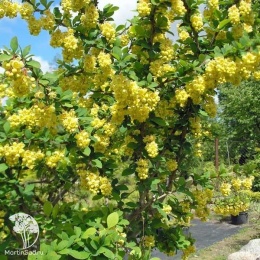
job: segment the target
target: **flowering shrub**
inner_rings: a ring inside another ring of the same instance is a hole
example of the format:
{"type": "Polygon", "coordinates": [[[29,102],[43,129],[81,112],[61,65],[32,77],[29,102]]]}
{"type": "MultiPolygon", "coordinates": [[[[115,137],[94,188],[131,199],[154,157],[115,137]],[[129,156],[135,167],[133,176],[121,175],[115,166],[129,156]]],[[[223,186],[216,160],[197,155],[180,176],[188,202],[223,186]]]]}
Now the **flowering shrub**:
{"type": "Polygon", "coordinates": [[[220,184],[220,187],[221,197],[218,197],[215,202],[215,206],[214,210],[217,214],[224,215],[231,215],[236,216],[241,212],[248,210],[250,205],[252,184],[254,177],[242,178],[235,177],[230,180],[229,182],[228,180],[224,181],[220,184]]]}
{"type": "MultiPolygon", "coordinates": [[[[258,1],[243,0],[233,3],[229,1],[163,0],[137,0],[136,11],[126,24],[115,25],[112,19],[118,8],[110,3],[101,9],[98,0],[62,0],[59,5],[49,0],[27,0],[19,1],[0,0],[0,17],[13,18],[19,16],[27,23],[30,33],[36,36],[43,30],[49,31],[51,47],[62,49],[62,56],[56,71],[44,74],[30,53],[30,46],[22,48],[14,36],[9,46],[0,50],[0,64],[4,71],[0,76],[0,96],[7,98],[5,105],[0,107],[0,210],[0,250],[19,248],[19,239],[13,235],[9,217],[17,212],[24,211],[36,219],[40,227],[40,244],[37,249],[45,254],[36,259],[122,259],[150,259],[151,251],[154,247],[171,256],[179,249],[183,251],[183,259],[187,259],[189,253],[194,252],[194,240],[182,231],[196,215],[205,221],[209,213],[208,204],[211,200],[212,191],[207,188],[211,177],[207,175],[189,177],[189,160],[202,156],[202,140],[204,133],[201,117],[214,117],[217,109],[214,99],[218,85],[227,82],[237,85],[251,77],[259,78],[260,65],[259,6],[258,1]],[[178,28],[179,38],[171,38],[171,31],[176,22],[180,24],[178,28]]],[[[222,193],[227,196],[231,187],[224,184],[222,193]]],[[[242,181],[244,188],[251,186],[242,181]]],[[[239,187],[237,181],[232,187],[239,187]]]]}

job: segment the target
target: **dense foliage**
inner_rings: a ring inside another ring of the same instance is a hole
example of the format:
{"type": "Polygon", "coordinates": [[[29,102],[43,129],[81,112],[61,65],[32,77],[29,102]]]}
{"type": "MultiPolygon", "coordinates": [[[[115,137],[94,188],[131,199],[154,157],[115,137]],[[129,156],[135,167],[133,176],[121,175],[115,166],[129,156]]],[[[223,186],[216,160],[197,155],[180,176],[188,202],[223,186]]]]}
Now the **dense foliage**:
{"type": "Polygon", "coordinates": [[[220,93],[220,124],[222,127],[222,134],[229,140],[230,144],[234,143],[230,148],[232,153],[231,156],[234,157],[234,155],[242,155],[247,159],[253,159],[255,153],[260,146],[260,120],[259,122],[260,115],[259,108],[260,104],[259,93],[259,81],[249,80],[244,82],[238,87],[234,88],[228,85],[222,85],[220,93]]]}
{"type": "Polygon", "coordinates": [[[121,259],[128,254],[129,259],[149,259],[151,249],[156,247],[161,251],[173,256],[177,249],[183,250],[183,260],[194,250],[194,240],[182,230],[189,225],[192,218],[198,216],[205,221],[209,211],[207,205],[211,201],[210,176],[196,174],[189,178],[189,162],[192,156],[201,156],[201,140],[205,133],[200,118],[216,115],[215,92],[218,85],[227,82],[236,85],[249,78],[260,79],[259,5],[257,1],[243,0],[239,1],[153,0],[140,0],[137,4],[137,13],[127,25],[113,25],[113,14],[118,8],[110,4],[100,10],[97,0],[62,0],[59,6],[45,0],[23,0],[21,4],[6,0],[0,0],[0,16],[13,18],[19,15],[28,22],[30,33],[37,36],[41,30],[48,30],[51,36],[50,46],[63,48],[58,70],[44,75],[30,53],[30,47],[20,48],[16,37],[11,40],[10,48],[1,49],[0,62],[5,71],[1,78],[1,97],[9,97],[1,109],[0,134],[0,205],[2,221],[0,234],[1,250],[19,248],[19,237],[12,233],[12,224],[8,217],[18,212],[24,212],[34,217],[40,225],[40,244],[38,248],[45,256],[29,256],[30,259],[67,259],[71,256],[76,259],[121,259]],[[172,38],[174,21],[178,23],[178,34],[172,38]]]}

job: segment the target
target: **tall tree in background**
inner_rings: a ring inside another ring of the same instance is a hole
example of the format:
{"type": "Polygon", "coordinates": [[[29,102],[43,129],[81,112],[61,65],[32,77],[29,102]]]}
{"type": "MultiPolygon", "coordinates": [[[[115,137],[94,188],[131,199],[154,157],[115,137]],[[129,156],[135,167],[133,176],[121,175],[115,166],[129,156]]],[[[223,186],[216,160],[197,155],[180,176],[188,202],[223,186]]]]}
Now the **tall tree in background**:
{"type": "Polygon", "coordinates": [[[232,156],[238,155],[248,157],[252,156],[255,149],[260,147],[260,95],[259,86],[260,82],[255,80],[249,80],[242,83],[237,87],[233,87],[227,84],[222,86],[221,85],[219,99],[220,104],[219,117],[219,123],[223,131],[222,137],[228,142],[230,151],[232,156]]]}

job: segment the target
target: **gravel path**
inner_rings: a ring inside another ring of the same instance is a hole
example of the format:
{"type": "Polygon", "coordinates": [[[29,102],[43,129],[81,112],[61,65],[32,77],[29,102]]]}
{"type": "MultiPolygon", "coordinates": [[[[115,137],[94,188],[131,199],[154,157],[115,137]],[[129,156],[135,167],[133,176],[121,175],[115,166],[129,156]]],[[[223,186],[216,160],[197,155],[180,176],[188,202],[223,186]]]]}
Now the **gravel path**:
{"type": "MultiPolygon", "coordinates": [[[[190,228],[189,231],[194,238],[196,239],[196,244],[195,242],[196,247],[198,250],[204,248],[205,248],[234,234],[238,232],[242,226],[242,225],[238,226],[234,225],[224,222],[202,222],[199,220],[193,220],[190,228]]],[[[162,260],[177,260],[181,259],[181,253],[179,253],[173,257],[169,257],[157,251],[154,251],[152,255],[154,257],[158,257],[162,260]]],[[[207,260],[205,259],[199,259],[202,260],[207,260]]]]}

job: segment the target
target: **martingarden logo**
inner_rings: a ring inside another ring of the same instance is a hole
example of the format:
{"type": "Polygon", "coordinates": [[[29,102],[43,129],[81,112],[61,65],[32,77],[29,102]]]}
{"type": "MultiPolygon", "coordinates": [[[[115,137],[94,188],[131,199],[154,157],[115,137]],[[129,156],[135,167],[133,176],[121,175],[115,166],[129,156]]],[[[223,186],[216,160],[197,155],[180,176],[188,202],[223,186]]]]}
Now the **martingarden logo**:
{"type": "Polygon", "coordinates": [[[27,249],[31,247],[35,244],[38,239],[39,233],[39,227],[35,219],[31,216],[27,214],[23,213],[18,213],[9,217],[9,218],[14,224],[13,231],[21,236],[23,244],[22,247],[23,250],[27,249]]]}

